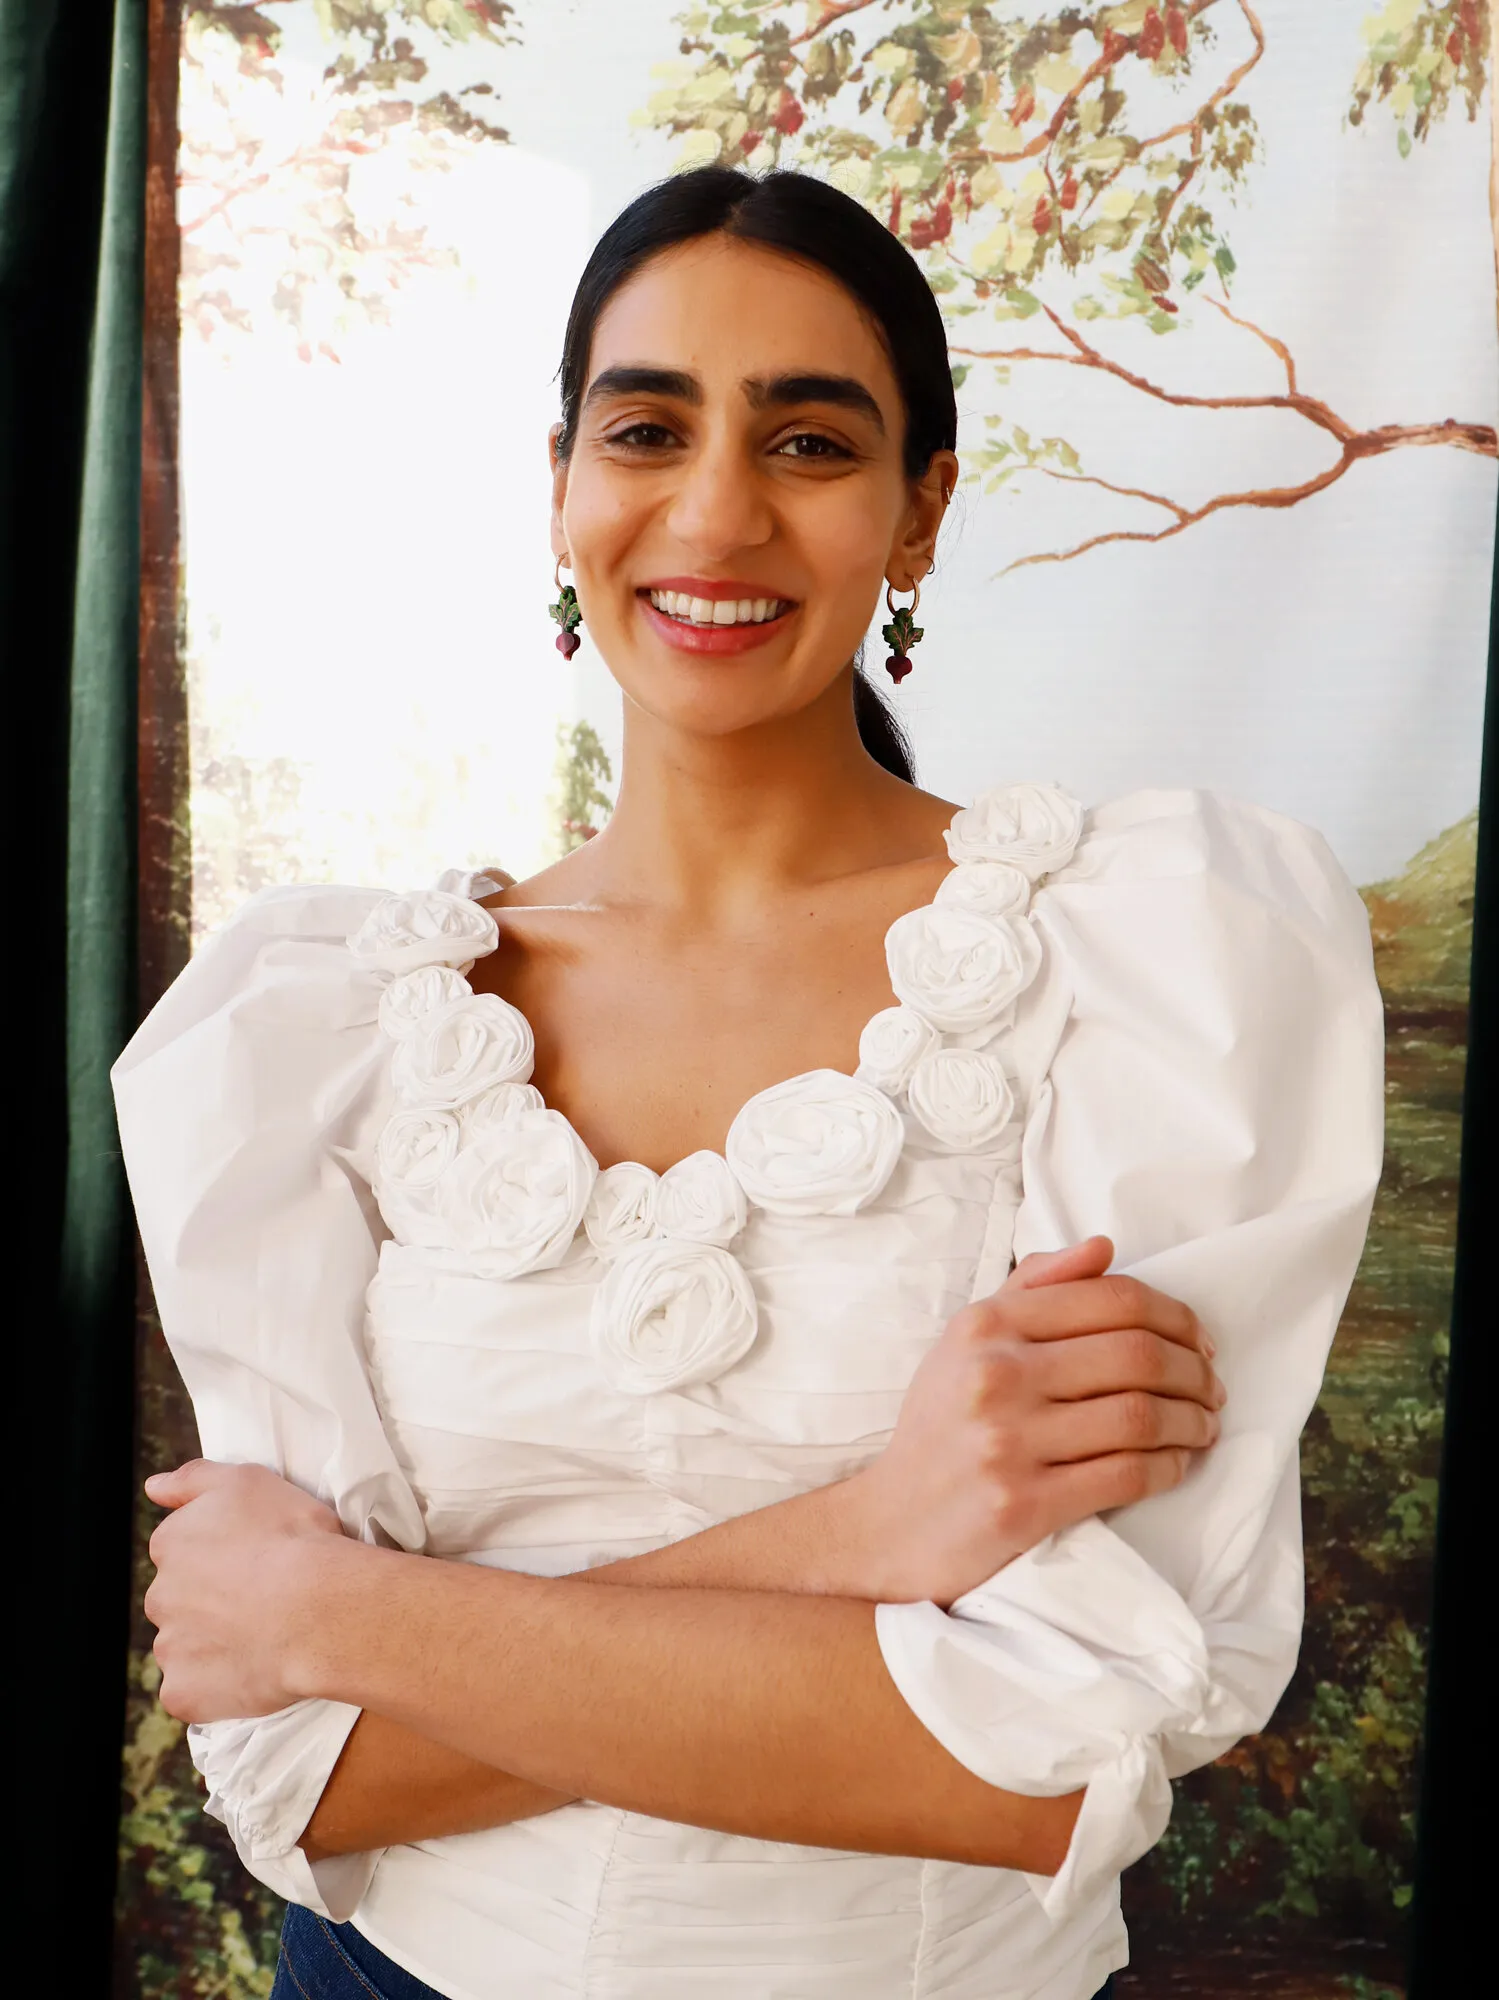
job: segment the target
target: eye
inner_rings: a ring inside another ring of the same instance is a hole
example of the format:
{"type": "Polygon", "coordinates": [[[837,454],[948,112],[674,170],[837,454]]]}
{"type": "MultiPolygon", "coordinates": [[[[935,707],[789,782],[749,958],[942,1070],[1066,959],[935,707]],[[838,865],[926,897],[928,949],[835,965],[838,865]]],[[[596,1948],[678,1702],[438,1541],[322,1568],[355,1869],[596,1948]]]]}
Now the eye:
{"type": "Polygon", "coordinates": [[[664,424],[642,419],[606,435],[603,441],[607,444],[635,450],[657,449],[677,441],[674,433],[664,424]]]}
{"type": "Polygon", "coordinates": [[[848,459],[853,455],[847,448],[822,433],[796,433],[782,441],[775,449],[775,455],[806,459],[848,459]]]}

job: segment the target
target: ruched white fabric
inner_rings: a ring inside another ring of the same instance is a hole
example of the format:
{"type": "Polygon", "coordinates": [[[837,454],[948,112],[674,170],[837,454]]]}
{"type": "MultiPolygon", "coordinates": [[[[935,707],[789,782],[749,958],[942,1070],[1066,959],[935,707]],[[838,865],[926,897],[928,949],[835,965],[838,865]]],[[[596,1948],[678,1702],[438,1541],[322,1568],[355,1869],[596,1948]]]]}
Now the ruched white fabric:
{"type": "Polygon", "coordinates": [[[496,942],[479,883],[446,877],[442,895],[313,888],[267,891],[203,947],[116,1066],[121,1131],[157,1301],[210,1457],[273,1464],[336,1507],[349,1531],[433,1555],[556,1575],[646,1549],[856,1470],[884,1446],[914,1367],[956,1309],[1001,1283],[1015,1256],[1107,1231],[1123,1268],[1189,1301],[1214,1333],[1229,1394],[1223,1439],[1178,1492],[1056,1535],[951,1606],[883,1604],[876,1629],[893,1682],[934,1737],[989,1783],[1034,1795],[1087,1790],[1066,1864],[1055,1878],[729,1837],[584,1802],[510,1827],[310,1867],[295,1845],[355,1716],[326,1701],[190,1732],[195,1759],[248,1867],[280,1893],[359,1926],[382,1950],[455,2000],[834,2000],[1085,2000],[1126,1957],[1116,1878],[1164,1828],[1171,1781],[1267,1719],[1293,1666],[1303,1608],[1296,1448],[1362,1243],[1381,1155],[1381,1015],[1362,906],[1318,836],[1270,813],[1193,792],[1143,792],[1086,814],[1051,787],[1009,787],[958,815],[949,843],[956,866],[928,915],[892,930],[892,976],[901,1007],[870,1024],[858,1079],[817,1071],[750,1100],[728,1146],[664,1177],[597,1169],[530,1084],[526,1024],[468,1000],[463,973],[496,942]]]}

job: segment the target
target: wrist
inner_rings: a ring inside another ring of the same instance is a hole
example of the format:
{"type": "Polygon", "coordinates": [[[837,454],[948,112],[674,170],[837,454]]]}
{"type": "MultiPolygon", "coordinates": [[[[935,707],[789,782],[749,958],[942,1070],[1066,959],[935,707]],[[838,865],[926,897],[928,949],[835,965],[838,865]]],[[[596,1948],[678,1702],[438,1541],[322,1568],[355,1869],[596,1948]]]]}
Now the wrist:
{"type": "Polygon", "coordinates": [[[873,1602],[896,1601],[906,1595],[895,1554],[899,1547],[899,1518],[889,1501],[879,1459],[825,1490],[831,1518],[825,1557],[826,1577],[819,1582],[823,1592],[873,1602]]]}
{"type": "Polygon", "coordinates": [[[379,1560],[380,1550],[340,1535],[299,1537],[286,1552],[282,1584],[280,1653],[283,1675],[291,1699],[345,1699],[346,1663],[360,1656],[361,1614],[371,1559],[379,1560]]]}

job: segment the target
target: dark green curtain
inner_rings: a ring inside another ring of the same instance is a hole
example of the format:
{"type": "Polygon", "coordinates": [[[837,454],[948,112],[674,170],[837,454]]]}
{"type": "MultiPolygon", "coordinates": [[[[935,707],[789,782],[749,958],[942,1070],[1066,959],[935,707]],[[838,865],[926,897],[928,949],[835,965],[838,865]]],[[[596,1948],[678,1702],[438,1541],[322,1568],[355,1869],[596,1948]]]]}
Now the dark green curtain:
{"type": "Polygon", "coordinates": [[[1450,1370],[1435,1554],[1432,1638],[1424,1742],[1409,2000],[1465,2000],[1499,1986],[1499,1960],[1490,1913],[1495,1845],[1495,1728],[1499,1718],[1499,1654],[1492,1637],[1496,1597],[1495,1521],[1499,1506],[1492,1470],[1498,1448],[1495,1349],[1499,1341],[1499,909],[1499,536],[1497,532],[1475,882],[1474,933],[1450,1370]]]}
{"type": "Polygon", "coordinates": [[[6,1073],[26,1143],[13,1159],[22,1201],[7,1212],[22,1303],[10,1333],[18,1357],[10,1419],[35,1450],[34,1475],[12,1480],[11,1533],[31,1571],[13,1656],[27,1677],[11,1728],[43,1747],[41,1784],[11,1793],[13,1829],[41,1864],[12,1936],[44,1940],[50,1980],[69,1993],[107,1993],[128,1595],[132,1470],[133,1254],[107,1071],[134,1021],[136,691],[145,47],[145,0],[0,0],[0,626],[15,825],[8,858],[17,896],[9,986],[25,1007],[6,1073]]]}

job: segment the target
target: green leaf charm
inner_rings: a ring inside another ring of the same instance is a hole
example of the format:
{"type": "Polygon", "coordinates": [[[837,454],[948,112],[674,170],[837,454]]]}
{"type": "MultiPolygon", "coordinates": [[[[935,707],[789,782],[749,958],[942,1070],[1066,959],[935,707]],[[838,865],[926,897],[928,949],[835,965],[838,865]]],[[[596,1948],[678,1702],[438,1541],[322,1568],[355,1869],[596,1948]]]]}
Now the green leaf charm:
{"type": "Polygon", "coordinates": [[[901,606],[894,611],[891,622],[882,627],[882,636],[895,653],[903,655],[924,636],[924,628],[915,627],[912,607],[901,606]]]}
{"type": "Polygon", "coordinates": [[[549,615],[560,627],[563,634],[570,635],[581,622],[581,614],[574,586],[568,584],[561,587],[559,599],[549,607],[549,615]]]}

